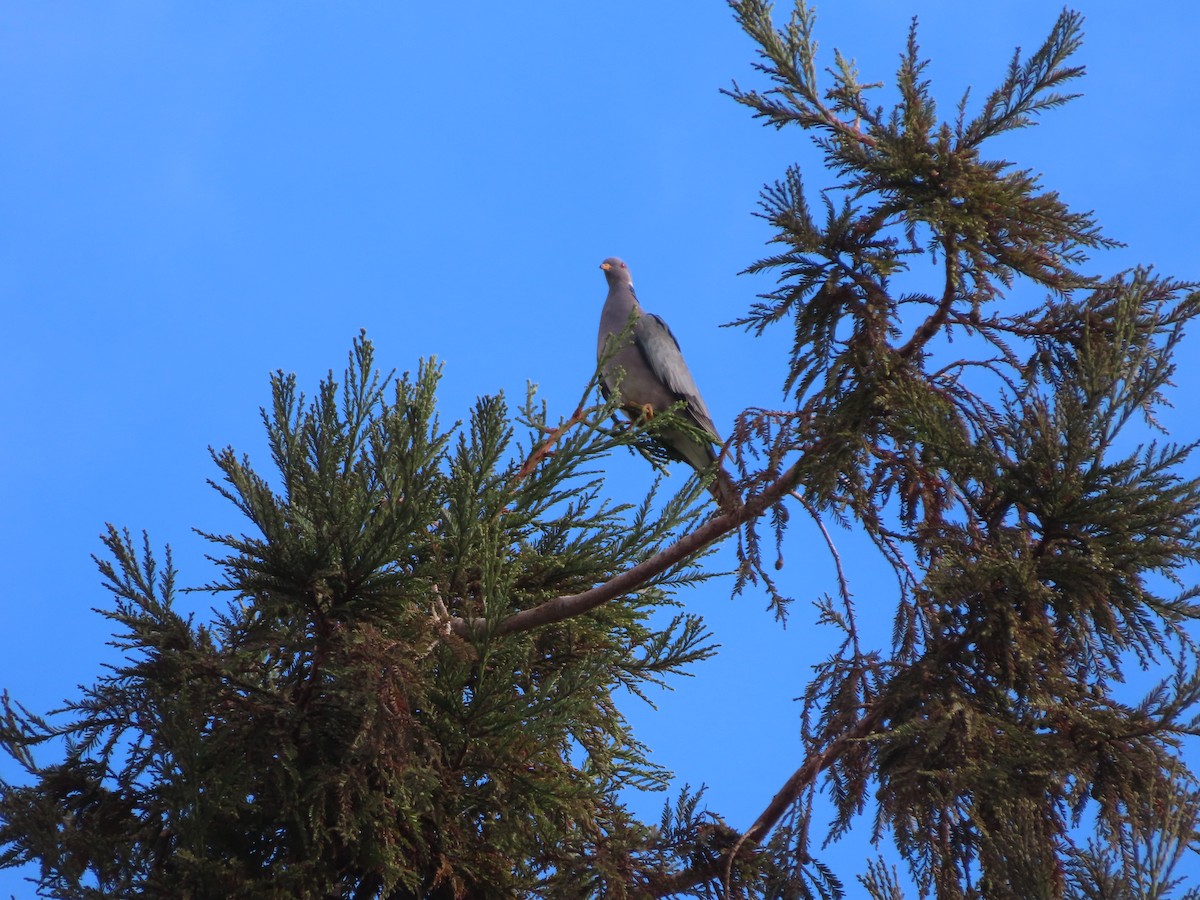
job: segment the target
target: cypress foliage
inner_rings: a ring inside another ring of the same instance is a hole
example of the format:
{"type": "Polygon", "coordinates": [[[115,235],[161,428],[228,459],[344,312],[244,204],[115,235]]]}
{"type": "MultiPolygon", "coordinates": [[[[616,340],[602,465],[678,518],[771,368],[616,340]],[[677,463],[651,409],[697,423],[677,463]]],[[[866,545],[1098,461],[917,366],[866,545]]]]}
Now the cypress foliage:
{"type": "Polygon", "coordinates": [[[575,885],[609,894],[636,869],[628,851],[654,853],[661,839],[626,813],[616,794],[627,786],[660,787],[666,773],[648,763],[613,696],[658,681],[713,652],[699,618],[682,612],[651,627],[650,614],[672,603],[671,590],[704,578],[690,558],[622,600],[538,629],[494,635],[494,626],[512,613],[604,581],[696,523],[698,488],[665,503],[626,508],[605,502],[594,461],[637,436],[607,431],[605,406],[580,410],[553,455],[544,452],[548,425],[532,394],[521,414],[525,439],[519,442],[502,397],[483,397],[458,432],[439,426],[434,397],[440,369],[430,363],[401,378],[381,374],[363,337],[342,379],[327,378],[311,400],[298,393],[294,377],[278,374],[264,418],[275,471],[269,478],[229,449],[213,454],[223,478],[214,486],[247,517],[250,534],[211,534],[222,578],[203,589],[229,595],[228,608],[211,624],[198,624],[175,611],[176,579],[168,551],[160,562],[148,544],[110,527],[99,568],[116,606],[106,612],[128,661],[102,677],[52,725],[5,698],[4,747],[27,767],[33,786],[6,785],[0,802],[7,862],[39,861],[44,892],[56,897],[423,897],[516,896],[588,866],[575,885]],[[35,763],[33,748],[65,737],[66,758],[50,767],[35,763]],[[482,624],[467,641],[451,629],[465,618],[482,624]]]}
{"type": "MultiPolygon", "coordinates": [[[[1180,739],[1198,728],[1194,566],[1200,554],[1200,482],[1183,474],[1194,446],[1153,434],[1184,328],[1200,311],[1195,287],[1141,267],[1103,277],[1089,267],[1114,242],[1026,171],[987,155],[985,144],[1070,100],[1082,19],[1065,10],[1034,54],[1014,57],[1003,81],[974,111],[966,96],[948,121],[939,119],[913,25],[886,110],[841,54],[820,87],[812,13],[801,0],[782,29],[763,0],[731,0],[736,20],[758,46],[765,88],[727,91],[770,126],[804,128],[839,181],[814,203],[797,166],[763,190],[760,214],[774,227],[773,252],[747,269],[776,280],[735,323],[758,333],[781,324],[793,331],[784,410],[745,410],[726,449],[745,504],[713,513],[696,478],[677,494],[623,507],[605,499],[603,458],[623,447],[660,462],[652,434],[678,414],[613,429],[611,405],[593,404],[594,380],[573,414],[554,420],[531,392],[515,415],[501,397],[481,397],[462,426],[439,424],[434,363],[399,377],[379,371],[365,336],[355,342],[347,370],[306,399],[291,376],[276,375],[264,418],[273,464],[268,475],[230,449],[214,453],[218,489],[250,522],[244,534],[210,534],[219,578],[200,589],[229,598],[221,614],[202,624],[179,614],[171,555],[110,527],[99,564],[124,660],[54,718],[41,718],[4,695],[0,745],[27,769],[28,784],[0,784],[0,864],[39,863],[45,896],[390,898],[559,897],[844,897],[847,884],[817,854],[864,815],[896,848],[921,895],[942,898],[1126,898],[1184,889],[1177,864],[1197,849],[1200,788],[1181,758],[1180,739]],[[667,779],[632,733],[616,700],[701,662],[714,651],[700,617],[676,611],[675,590],[708,577],[700,562],[719,540],[737,533],[738,589],[761,585],[782,618],[789,609],[764,560],[764,544],[784,541],[794,505],[819,520],[861,528],[896,574],[896,595],[869,599],[895,616],[888,648],[865,648],[840,557],[838,592],[820,603],[818,621],[836,634],[831,651],[802,691],[805,756],[749,829],[737,832],[686,788],[652,825],[635,819],[621,791],[664,787],[667,779]],[[1131,666],[1153,667],[1167,676],[1138,702],[1121,686],[1131,666]],[[835,801],[831,827],[815,832],[812,799],[823,788],[835,801]]],[[[874,859],[857,878],[877,900],[905,895],[898,869],[874,859]]]]}
{"type": "MultiPolygon", "coordinates": [[[[785,28],[775,27],[768,2],[733,2],[739,23],[759,46],[768,89],[727,92],[770,126],[799,126],[814,137],[839,184],[821,196],[824,216],[814,214],[797,167],[763,191],[761,214],[774,226],[778,251],[748,268],[778,281],[737,323],[756,332],[789,321],[795,336],[785,389],[795,401],[790,413],[745,415],[737,438],[753,449],[768,431],[775,458],[801,458],[790,471],[810,506],[853,520],[867,531],[898,574],[894,641],[887,655],[860,650],[849,593],[827,606],[825,619],[845,631],[845,642],[805,691],[806,738],[812,759],[821,757],[837,808],[835,835],[874,802],[877,833],[889,832],[921,890],[942,898],[1091,896],[1087,873],[1101,857],[1119,882],[1163,887],[1171,872],[1167,853],[1154,873],[1131,849],[1145,841],[1194,846],[1196,781],[1179,760],[1179,739],[1193,730],[1200,683],[1190,626],[1200,611],[1184,575],[1200,554],[1200,483],[1180,473],[1194,446],[1156,440],[1138,446],[1129,423],[1155,425],[1183,328],[1200,310],[1195,287],[1141,268],[1104,278],[1087,272],[1090,255],[1114,246],[1089,215],[1074,212],[1030,172],[985,155],[985,143],[1070,100],[1065,88],[1083,72],[1069,60],[1081,44],[1081,17],[1065,10],[1034,54],[1012,59],[1006,77],[972,117],[965,95],[951,121],[939,122],[913,25],[895,80],[897,102],[889,111],[874,104],[853,66],[838,53],[828,88],[818,87],[813,13],[800,1],[785,28]],[[1131,663],[1163,666],[1170,675],[1138,704],[1123,702],[1116,690],[1131,663]],[[1094,820],[1105,852],[1076,850],[1071,829],[1094,820]],[[933,285],[926,291],[901,291],[916,275],[933,285]],[[1021,302],[1040,289],[1040,303],[1021,302]]],[[[898,889],[879,866],[862,879],[874,897],[893,897],[898,889]]]]}

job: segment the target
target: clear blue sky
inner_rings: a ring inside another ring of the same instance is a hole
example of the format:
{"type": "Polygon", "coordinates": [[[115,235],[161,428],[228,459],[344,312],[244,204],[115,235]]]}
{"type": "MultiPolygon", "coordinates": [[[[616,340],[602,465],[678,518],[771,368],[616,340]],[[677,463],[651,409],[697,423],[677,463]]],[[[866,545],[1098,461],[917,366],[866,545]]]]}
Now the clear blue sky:
{"type": "MultiPolygon", "coordinates": [[[[765,130],[718,90],[734,80],[754,86],[753,49],[722,2],[620,0],[601,4],[210,2],[47,3],[13,0],[0,5],[0,310],[0,360],[7,389],[0,400],[0,530],[5,588],[0,599],[0,684],[35,711],[50,710],[113,658],[106,623],[89,609],[108,604],[90,559],[105,521],[149,531],[155,544],[171,543],[185,585],[213,577],[194,527],[214,532],[243,529],[235,511],[204,484],[217,473],[205,448],[231,445],[267,466],[258,415],[272,370],[294,371],[309,391],[329,368],[341,370],[353,337],[365,326],[385,366],[408,369],[430,354],[445,360],[442,420],[464,417],[475,395],[501,390],[519,400],[532,380],[555,411],[568,414],[594,366],[595,329],[605,285],[597,263],[614,253],[628,260],[644,304],[670,321],[721,429],[745,406],[779,404],[785,334],[763,341],[717,325],[740,315],[767,284],[735,273],[762,254],[766,226],[752,216],[759,188],[795,160],[820,184],[819,158],[802,133],[765,130]]],[[[1129,246],[1094,262],[1101,273],[1143,262],[1184,278],[1197,277],[1195,152],[1200,140],[1194,89],[1200,10],[1181,0],[1134,4],[1081,0],[1086,26],[1084,97],[994,149],[1037,171],[1077,209],[1094,209],[1109,233],[1129,246]]],[[[784,583],[800,600],[789,628],[781,632],[755,594],[730,601],[727,582],[716,581],[683,597],[706,616],[725,650],[651,710],[629,704],[641,737],[684,782],[710,784],[710,806],[745,828],[800,760],[795,695],[830,637],[812,628],[804,601],[833,587],[831,568],[812,530],[790,532],[784,583]]],[[[824,64],[835,46],[858,60],[865,80],[890,80],[912,15],[946,116],[969,84],[980,99],[1000,79],[1014,46],[1037,47],[1051,26],[1060,4],[1028,1],[968,4],[951,0],[842,0],[817,6],[824,64]]],[[[842,539],[861,605],[887,635],[892,595],[852,536],[842,539]]],[[[1200,390],[1200,333],[1182,356],[1176,407],[1162,417],[1178,440],[1197,438],[1200,422],[1186,398],[1200,390]]],[[[613,495],[634,498],[651,482],[646,469],[614,459],[613,495]]],[[[848,878],[868,853],[851,839],[825,855],[848,878]]],[[[31,894],[12,872],[0,874],[0,896],[31,894]]],[[[210,599],[191,594],[183,600],[206,616],[210,599]]]]}

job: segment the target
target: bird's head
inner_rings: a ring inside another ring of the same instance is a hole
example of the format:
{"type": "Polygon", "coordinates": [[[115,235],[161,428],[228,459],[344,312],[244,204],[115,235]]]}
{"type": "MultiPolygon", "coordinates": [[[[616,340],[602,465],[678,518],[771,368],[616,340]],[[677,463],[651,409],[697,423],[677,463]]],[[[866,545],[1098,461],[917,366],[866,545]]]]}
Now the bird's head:
{"type": "Polygon", "coordinates": [[[601,262],[600,267],[604,272],[609,285],[624,284],[633,285],[629,270],[624,261],[615,257],[611,257],[601,262]]]}

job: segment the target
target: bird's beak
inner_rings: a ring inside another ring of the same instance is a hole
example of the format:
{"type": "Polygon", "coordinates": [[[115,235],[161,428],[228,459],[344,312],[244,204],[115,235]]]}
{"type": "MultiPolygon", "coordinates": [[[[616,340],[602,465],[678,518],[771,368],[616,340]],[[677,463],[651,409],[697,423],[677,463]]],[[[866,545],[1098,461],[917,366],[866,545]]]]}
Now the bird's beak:
{"type": "Polygon", "coordinates": [[[605,262],[601,263],[599,267],[603,270],[608,271],[611,267],[610,263],[605,262]]]}

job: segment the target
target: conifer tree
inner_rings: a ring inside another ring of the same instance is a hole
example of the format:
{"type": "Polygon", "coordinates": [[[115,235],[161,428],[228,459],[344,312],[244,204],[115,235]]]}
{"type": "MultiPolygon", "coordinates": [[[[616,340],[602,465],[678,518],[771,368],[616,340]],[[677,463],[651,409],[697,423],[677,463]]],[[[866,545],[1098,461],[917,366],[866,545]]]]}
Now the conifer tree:
{"type": "Polygon", "coordinates": [[[990,141],[1069,101],[1083,23],[1065,10],[1034,54],[1014,56],[1003,83],[975,107],[966,96],[948,121],[939,118],[913,26],[886,109],[844,56],[819,75],[812,13],[801,0],[782,29],[763,0],[731,0],[734,17],[759,48],[763,88],[727,91],[770,126],[802,128],[817,141],[839,185],[813,196],[796,166],[763,190],[760,213],[774,228],[773,253],[748,267],[776,280],[734,323],[759,333],[780,324],[794,333],[783,410],[745,409],[725,452],[745,503],[715,511],[699,479],[633,507],[609,501],[601,474],[607,455],[628,447],[658,461],[653,432],[679,422],[677,411],[624,428],[589,384],[571,415],[553,417],[532,391],[514,415],[501,396],[481,397],[461,427],[439,423],[436,363],[399,376],[380,368],[364,335],[355,342],[346,371],[305,398],[294,377],[277,374],[263,418],[272,458],[269,474],[229,448],[215,453],[216,487],[247,519],[245,534],[210,534],[218,577],[200,589],[225,600],[211,621],[181,616],[170,553],[110,527],[98,562],[124,662],[103,675],[63,712],[44,718],[4,695],[0,745],[27,770],[27,784],[0,784],[0,864],[38,863],[43,896],[208,898],[839,897],[860,889],[881,900],[904,896],[898,871],[878,859],[857,873],[834,872],[818,858],[823,845],[866,815],[895,847],[921,895],[942,898],[1197,896],[1176,869],[1197,847],[1200,793],[1179,744],[1196,729],[1200,678],[1191,631],[1199,612],[1189,578],[1200,551],[1200,482],[1183,475],[1192,447],[1153,433],[1184,327],[1200,310],[1195,286],[1142,268],[1102,276],[1091,269],[1115,242],[1026,171],[989,155],[990,141]],[[895,616],[890,647],[864,647],[843,566],[818,615],[837,638],[803,693],[804,758],[751,826],[738,831],[686,788],[652,824],[630,814],[622,792],[665,787],[670,775],[650,762],[617,701],[703,662],[715,650],[700,617],[679,609],[682,589],[711,577],[702,560],[725,537],[737,537],[737,591],[759,585],[782,617],[789,607],[764,558],[764,542],[783,542],[793,512],[863,530],[896,574],[895,596],[870,598],[895,616]],[[1118,690],[1133,665],[1153,666],[1165,677],[1138,703],[1118,690]],[[836,803],[832,829],[812,821],[812,797],[824,787],[836,803]]]}

